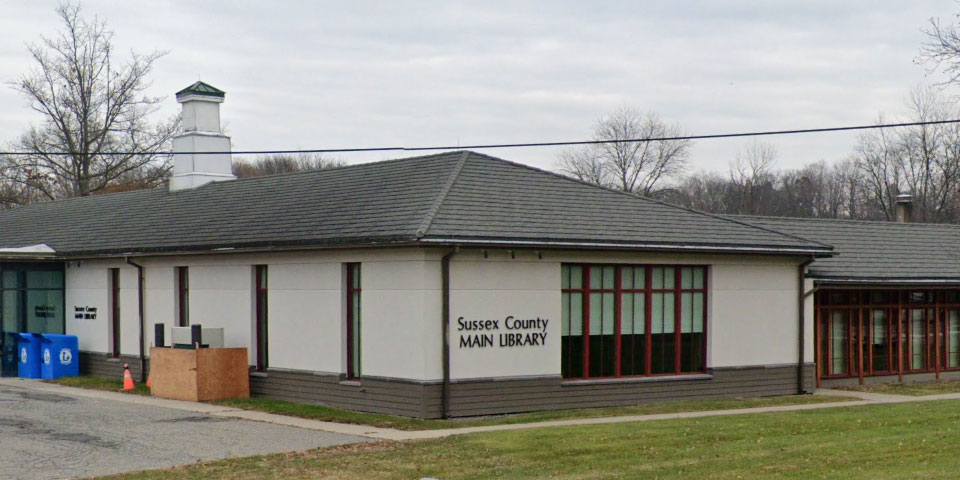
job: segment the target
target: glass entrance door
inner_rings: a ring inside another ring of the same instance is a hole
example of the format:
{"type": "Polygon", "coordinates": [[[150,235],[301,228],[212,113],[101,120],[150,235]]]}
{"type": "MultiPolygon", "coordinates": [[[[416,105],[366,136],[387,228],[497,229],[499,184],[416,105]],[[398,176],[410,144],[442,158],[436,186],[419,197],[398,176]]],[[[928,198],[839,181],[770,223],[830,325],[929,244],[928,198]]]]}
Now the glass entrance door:
{"type": "Polygon", "coordinates": [[[62,264],[31,264],[1,263],[0,268],[0,366],[4,375],[16,374],[17,360],[17,339],[15,334],[21,332],[44,333],[64,333],[64,274],[62,264]]]}

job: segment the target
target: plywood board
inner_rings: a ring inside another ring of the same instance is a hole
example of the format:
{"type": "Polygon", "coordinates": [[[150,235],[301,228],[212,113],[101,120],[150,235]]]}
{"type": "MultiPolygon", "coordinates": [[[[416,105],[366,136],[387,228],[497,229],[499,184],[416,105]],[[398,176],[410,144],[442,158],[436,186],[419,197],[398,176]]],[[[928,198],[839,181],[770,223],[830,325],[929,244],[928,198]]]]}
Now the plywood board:
{"type": "Polygon", "coordinates": [[[246,348],[210,348],[197,350],[197,381],[198,397],[200,401],[206,401],[227,398],[249,398],[249,375],[248,356],[246,348]]]}
{"type": "Polygon", "coordinates": [[[249,398],[249,377],[248,356],[246,348],[224,348],[182,349],[152,347],[151,352],[151,365],[152,395],[163,398],[193,401],[207,401],[228,398],[249,398]]]}
{"type": "Polygon", "coordinates": [[[151,395],[163,398],[194,401],[199,401],[197,383],[197,356],[195,350],[152,347],[150,359],[151,395]]]}

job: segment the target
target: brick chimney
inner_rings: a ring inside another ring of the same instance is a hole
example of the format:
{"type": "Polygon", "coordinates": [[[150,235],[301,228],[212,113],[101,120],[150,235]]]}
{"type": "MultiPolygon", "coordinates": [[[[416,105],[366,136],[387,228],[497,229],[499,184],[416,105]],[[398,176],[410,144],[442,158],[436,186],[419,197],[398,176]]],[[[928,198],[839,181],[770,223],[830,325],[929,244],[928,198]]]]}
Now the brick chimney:
{"type": "Polygon", "coordinates": [[[225,92],[199,81],[175,94],[177,101],[182,104],[182,125],[183,133],[173,139],[173,172],[169,184],[170,191],[190,189],[215,181],[232,180],[236,178],[232,173],[232,163],[230,138],[222,134],[220,122],[219,104],[224,101],[225,92]],[[181,152],[224,152],[213,154],[179,153],[181,152]]]}
{"type": "Polygon", "coordinates": [[[895,209],[896,215],[896,221],[900,223],[908,223],[912,221],[913,198],[910,193],[902,193],[897,196],[895,209]]]}

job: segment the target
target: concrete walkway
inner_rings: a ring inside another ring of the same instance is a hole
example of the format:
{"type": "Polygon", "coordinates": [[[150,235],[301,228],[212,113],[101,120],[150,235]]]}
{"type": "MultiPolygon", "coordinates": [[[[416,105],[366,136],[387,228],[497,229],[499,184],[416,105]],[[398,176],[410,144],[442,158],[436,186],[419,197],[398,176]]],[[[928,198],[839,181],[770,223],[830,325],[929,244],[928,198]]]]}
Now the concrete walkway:
{"type": "Polygon", "coordinates": [[[243,419],[306,429],[384,440],[398,441],[443,438],[447,436],[475,433],[562,426],[596,425],[617,423],[754,414],[810,410],[878,404],[937,401],[935,400],[960,400],[960,393],[956,393],[922,396],[911,396],[824,389],[817,391],[817,395],[852,397],[856,399],[848,401],[719,410],[559,420],[529,423],[414,431],[321,421],[201,403],[162,399],[152,397],[70,387],[17,378],[0,378],[0,384],[70,395],[152,405],[206,414],[219,417],[243,419]]]}
{"type": "Polygon", "coordinates": [[[36,480],[99,476],[146,469],[156,469],[236,457],[302,451],[322,447],[372,441],[369,437],[298,428],[276,424],[210,415],[198,408],[170,408],[151,402],[131,402],[132,396],[119,394],[122,398],[91,397],[73,389],[50,389],[40,382],[5,382],[0,387],[0,476],[5,480],[29,479],[36,480]]]}

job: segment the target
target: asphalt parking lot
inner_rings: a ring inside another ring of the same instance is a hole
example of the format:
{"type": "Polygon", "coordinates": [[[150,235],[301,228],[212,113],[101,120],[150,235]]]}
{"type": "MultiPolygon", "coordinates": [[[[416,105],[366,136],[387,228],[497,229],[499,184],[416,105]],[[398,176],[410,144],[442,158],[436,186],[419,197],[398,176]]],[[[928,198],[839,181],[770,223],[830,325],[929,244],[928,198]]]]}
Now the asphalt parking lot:
{"type": "Polygon", "coordinates": [[[223,417],[189,411],[46,391],[18,386],[0,385],[0,479],[51,479],[94,476],[146,469],[152,469],[232,457],[301,450],[369,440],[361,437],[223,417]]]}

